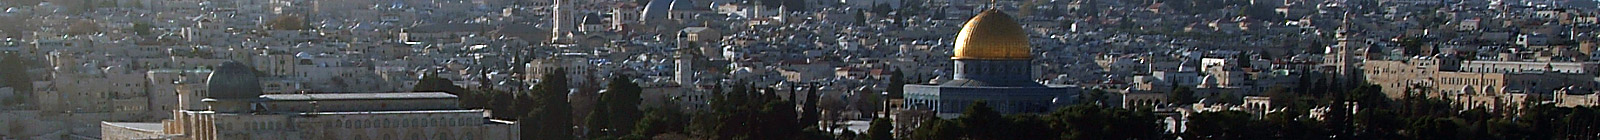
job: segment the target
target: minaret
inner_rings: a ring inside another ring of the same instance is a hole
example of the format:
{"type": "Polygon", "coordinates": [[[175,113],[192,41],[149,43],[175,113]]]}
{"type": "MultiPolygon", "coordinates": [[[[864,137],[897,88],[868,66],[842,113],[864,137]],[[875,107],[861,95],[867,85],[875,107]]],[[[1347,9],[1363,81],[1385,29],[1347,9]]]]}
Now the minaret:
{"type": "Polygon", "coordinates": [[[682,49],[681,46],[679,50],[676,54],[674,59],[675,63],[675,71],[674,78],[679,85],[689,86],[689,85],[693,84],[696,78],[694,68],[695,55],[691,53],[694,50],[682,49]]]}
{"type": "MultiPolygon", "coordinates": [[[[691,85],[696,79],[695,63],[699,58],[699,49],[697,49],[700,43],[693,40],[682,39],[681,36],[673,46],[676,50],[674,58],[676,66],[675,67],[675,80],[681,85],[691,85]]],[[[684,35],[680,33],[679,35],[684,35]]]]}
{"type": "Polygon", "coordinates": [[[1336,72],[1340,78],[1340,85],[1346,85],[1353,84],[1357,80],[1365,80],[1357,75],[1363,74],[1357,64],[1364,60],[1361,58],[1354,56],[1357,52],[1356,49],[1367,48],[1366,44],[1358,32],[1354,30],[1350,18],[1354,15],[1346,14],[1343,23],[1337,32],[1336,36],[1338,48],[1336,56],[1337,58],[1336,63],[1338,68],[1336,72]]]}
{"type": "Polygon", "coordinates": [[[551,14],[553,23],[552,34],[552,42],[560,43],[565,42],[569,42],[570,38],[566,36],[569,32],[575,31],[575,19],[572,11],[577,10],[573,3],[574,0],[554,0],[551,14]]]}
{"type": "Polygon", "coordinates": [[[1352,73],[1353,65],[1351,61],[1355,58],[1353,50],[1357,48],[1356,43],[1350,43],[1353,39],[1353,35],[1348,31],[1347,27],[1341,27],[1337,32],[1336,36],[1337,40],[1338,50],[1335,50],[1337,57],[1336,61],[1338,69],[1338,73],[1341,75],[1349,75],[1352,73]]]}

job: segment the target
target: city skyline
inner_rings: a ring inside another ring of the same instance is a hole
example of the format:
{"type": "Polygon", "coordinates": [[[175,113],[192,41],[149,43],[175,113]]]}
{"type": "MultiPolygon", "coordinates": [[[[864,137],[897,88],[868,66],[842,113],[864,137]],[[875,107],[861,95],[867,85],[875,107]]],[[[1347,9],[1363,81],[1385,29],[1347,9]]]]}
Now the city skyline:
{"type": "Polygon", "coordinates": [[[130,0],[122,1],[10,0],[0,6],[0,139],[754,139],[1578,139],[1600,138],[1594,115],[1600,102],[1600,53],[1600,2],[1585,0],[851,0],[405,0],[376,1],[320,0],[130,0]]]}

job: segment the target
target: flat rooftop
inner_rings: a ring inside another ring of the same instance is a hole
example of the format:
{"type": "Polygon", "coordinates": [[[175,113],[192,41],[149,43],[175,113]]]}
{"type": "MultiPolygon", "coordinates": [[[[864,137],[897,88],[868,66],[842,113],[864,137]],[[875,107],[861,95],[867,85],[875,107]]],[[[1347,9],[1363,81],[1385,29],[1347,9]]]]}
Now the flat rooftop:
{"type": "Polygon", "coordinates": [[[163,124],[158,122],[102,122],[105,124],[112,126],[127,128],[137,130],[151,132],[163,132],[164,128],[163,124]]]}
{"type": "Polygon", "coordinates": [[[318,94],[278,94],[262,95],[261,97],[269,101],[304,101],[327,100],[385,100],[408,99],[453,99],[458,98],[457,96],[442,92],[411,92],[409,93],[340,93],[318,94]]]}
{"type": "Polygon", "coordinates": [[[423,110],[401,111],[362,111],[340,112],[317,112],[297,113],[303,115],[367,115],[390,114],[427,114],[450,113],[480,113],[484,111],[480,109],[467,109],[463,110],[423,110]]]}

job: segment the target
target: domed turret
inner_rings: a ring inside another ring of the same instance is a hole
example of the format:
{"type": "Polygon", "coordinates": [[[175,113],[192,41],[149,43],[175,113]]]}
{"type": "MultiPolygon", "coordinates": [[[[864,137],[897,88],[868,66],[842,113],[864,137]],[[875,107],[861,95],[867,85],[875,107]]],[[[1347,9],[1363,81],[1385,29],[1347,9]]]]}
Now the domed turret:
{"type": "Polygon", "coordinates": [[[222,100],[254,99],[259,97],[263,92],[261,85],[255,73],[255,71],[242,63],[230,61],[225,63],[220,66],[216,67],[209,77],[207,83],[209,94],[206,98],[222,100]]]}
{"type": "Polygon", "coordinates": [[[1028,43],[1028,38],[1021,25],[1010,16],[996,9],[990,9],[984,11],[971,19],[964,25],[956,40],[954,55],[952,59],[1008,60],[1031,59],[1031,49],[1028,43]]]}

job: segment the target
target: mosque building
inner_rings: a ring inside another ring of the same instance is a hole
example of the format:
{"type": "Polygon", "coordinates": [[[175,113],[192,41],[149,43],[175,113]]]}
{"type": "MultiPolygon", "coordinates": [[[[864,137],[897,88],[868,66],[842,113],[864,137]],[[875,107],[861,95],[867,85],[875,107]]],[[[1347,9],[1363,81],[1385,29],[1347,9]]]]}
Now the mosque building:
{"type": "Polygon", "coordinates": [[[1033,65],[1033,58],[1027,35],[1021,25],[1010,16],[996,9],[989,9],[978,14],[966,23],[956,39],[953,60],[955,64],[954,79],[934,85],[919,85],[915,84],[905,85],[904,109],[919,110],[930,110],[936,112],[939,117],[950,118],[958,116],[970,104],[977,101],[984,101],[997,111],[1006,114],[1029,113],[1041,113],[1051,111],[1057,106],[1072,103],[1081,91],[1079,87],[1045,85],[1035,81],[1031,76],[1033,65]]]}
{"type": "Polygon", "coordinates": [[[226,62],[213,71],[206,82],[204,91],[180,91],[178,108],[174,110],[172,119],[155,122],[101,122],[101,138],[111,140],[154,139],[199,140],[241,140],[264,139],[282,140],[297,139],[382,139],[386,140],[405,139],[514,139],[520,137],[517,125],[513,122],[487,119],[483,109],[465,109],[459,105],[458,96],[439,92],[399,93],[343,93],[321,94],[281,94],[263,95],[261,86],[254,70],[237,62],[226,62]]]}

